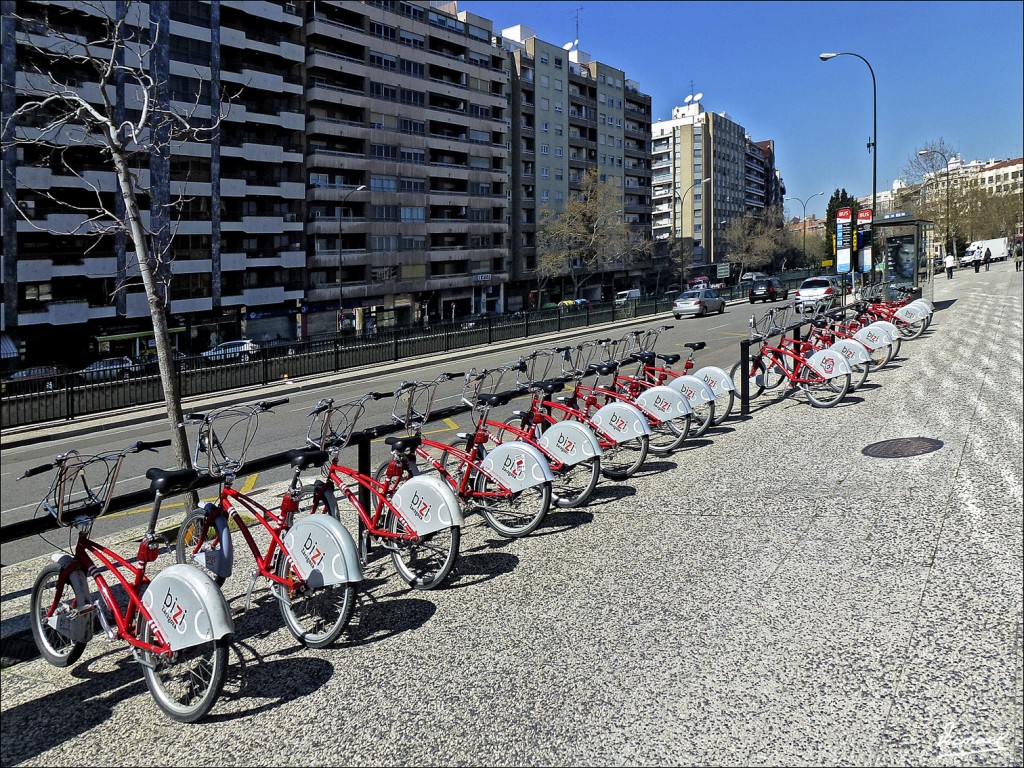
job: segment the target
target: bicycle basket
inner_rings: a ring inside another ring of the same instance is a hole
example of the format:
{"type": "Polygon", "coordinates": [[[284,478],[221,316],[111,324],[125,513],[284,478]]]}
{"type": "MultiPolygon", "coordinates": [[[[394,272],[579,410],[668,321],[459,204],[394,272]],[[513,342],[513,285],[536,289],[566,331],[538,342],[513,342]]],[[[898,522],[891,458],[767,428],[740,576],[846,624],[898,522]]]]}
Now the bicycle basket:
{"type": "Polygon", "coordinates": [[[247,453],[258,427],[258,417],[256,411],[250,406],[243,405],[224,408],[210,413],[203,421],[197,438],[195,464],[199,467],[201,454],[206,453],[206,472],[213,477],[222,477],[236,473],[244,465],[247,453]]]}
{"type": "Polygon", "coordinates": [[[97,455],[82,456],[75,452],[70,452],[55,474],[42,507],[49,514],[54,516],[59,525],[66,526],[81,517],[96,518],[102,515],[108,507],[113,487],[116,482],[118,462],[108,457],[97,455]]]}
{"type": "Polygon", "coordinates": [[[561,358],[561,353],[557,352],[554,348],[547,348],[537,350],[527,358],[527,368],[526,375],[527,379],[531,385],[546,380],[551,376],[553,367],[556,361],[561,358]]]}
{"type": "Polygon", "coordinates": [[[338,405],[333,405],[314,415],[307,431],[307,444],[316,445],[322,450],[330,447],[340,449],[346,447],[355,431],[356,425],[365,408],[365,399],[361,399],[338,405]]]}
{"type": "Polygon", "coordinates": [[[773,308],[760,317],[751,316],[750,327],[750,336],[752,339],[759,338],[767,338],[784,333],[786,325],[784,321],[788,311],[788,307],[783,314],[777,308],[773,308]]]}
{"type": "Polygon", "coordinates": [[[393,420],[404,425],[406,429],[415,429],[429,420],[434,398],[439,382],[409,382],[409,385],[396,392],[392,415],[393,420]]]}

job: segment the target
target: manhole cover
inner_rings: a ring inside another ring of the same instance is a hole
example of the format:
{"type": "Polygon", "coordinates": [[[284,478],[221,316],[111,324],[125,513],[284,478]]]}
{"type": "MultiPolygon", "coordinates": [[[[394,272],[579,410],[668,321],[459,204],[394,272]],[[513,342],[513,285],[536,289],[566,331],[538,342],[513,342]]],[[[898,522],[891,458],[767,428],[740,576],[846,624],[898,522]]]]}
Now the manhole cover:
{"type": "Polygon", "coordinates": [[[936,451],[944,445],[941,440],[923,437],[912,437],[887,440],[871,444],[863,449],[862,453],[867,456],[877,458],[901,458],[921,455],[936,451]]]}

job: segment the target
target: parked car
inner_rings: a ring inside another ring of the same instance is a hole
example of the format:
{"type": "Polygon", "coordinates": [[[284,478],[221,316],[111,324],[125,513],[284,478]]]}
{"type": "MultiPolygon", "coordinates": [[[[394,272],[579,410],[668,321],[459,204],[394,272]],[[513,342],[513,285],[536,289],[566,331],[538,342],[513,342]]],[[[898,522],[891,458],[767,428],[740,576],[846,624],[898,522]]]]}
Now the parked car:
{"type": "Polygon", "coordinates": [[[130,358],[126,357],[114,357],[101,359],[96,361],[75,373],[76,377],[85,384],[89,384],[122,380],[127,380],[140,373],[140,368],[130,358]]]}
{"type": "Polygon", "coordinates": [[[699,289],[682,292],[675,300],[672,309],[673,316],[678,320],[684,315],[704,316],[712,312],[724,313],[725,307],[725,300],[714,289],[699,289]]]}
{"type": "Polygon", "coordinates": [[[774,302],[781,298],[784,300],[788,298],[788,290],[778,278],[771,277],[754,280],[749,290],[748,295],[751,305],[757,300],[764,302],[770,301],[774,302]]]}
{"type": "Polygon", "coordinates": [[[5,395],[28,394],[52,391],[62,386],[68,369],[61,366],[48,365],[30,367],[16,371],[2,380],[2,390],[5,395]]]}
{"type": "Polygon", "coordinates": [[[243,339],[235,341],[224,342],[202,353],[201,356],[208,362],[237,362],[246,363],[258,356],[260,349],[252,340],[243,339]]]}
{"type": "Polygon", "coordinates": [[[616,293],[614,300],[614,306],[619,307],[624,306],[628,301],[639,300],[642,296],[640,289],[628,289],[616,293]]]}
{"type": "Polygon", "coordinates": [[[769,277],[766,273],[754,271],[755,272],[748,272],[741,274],[738,282],[741,286],[747,283],[752,283],[759,279],[765,279],[769,277]]]}
{"type": "Polygon", "coordinates": [[[805,279],[794,294],[794,308],[798,311],[803,312],[812,311],[819,302],[833,301],[841,295],[841,287],[836,279],[826,276],[819,276],[805,279]]]}

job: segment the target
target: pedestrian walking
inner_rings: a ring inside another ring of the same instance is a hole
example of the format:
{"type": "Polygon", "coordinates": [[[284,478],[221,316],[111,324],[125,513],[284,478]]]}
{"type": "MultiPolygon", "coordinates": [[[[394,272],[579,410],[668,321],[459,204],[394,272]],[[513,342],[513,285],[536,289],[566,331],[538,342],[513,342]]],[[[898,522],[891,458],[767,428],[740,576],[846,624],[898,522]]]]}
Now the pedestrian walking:
{"type": "Polygon", "coordinates": [[[981,257],[975,253],[973,263],[975,274],[979,273],[982,261],[981,257]]]}
{"type": "Polygon", "coordinates": [[[1015,267],[1015,271],[1019,272],[1022,268],[1022,261],[1024,261],[1024,247],[1021,243],[1017,243],[1014,250],[1015,267]]]}
{"type": "Polygon", "coordinates": [[[952,280],[953,278],[953,273],[955,265],[955,258],[951,253],[947,253],[944,261],[945,267],[947,274],[947,279],[952,280]]]}
{"type": "Polygon", "coordinates": [[[990,270],[991,254],[990,249],[986,248],[983,259],[984,266],[986,272],[990,270]]]}

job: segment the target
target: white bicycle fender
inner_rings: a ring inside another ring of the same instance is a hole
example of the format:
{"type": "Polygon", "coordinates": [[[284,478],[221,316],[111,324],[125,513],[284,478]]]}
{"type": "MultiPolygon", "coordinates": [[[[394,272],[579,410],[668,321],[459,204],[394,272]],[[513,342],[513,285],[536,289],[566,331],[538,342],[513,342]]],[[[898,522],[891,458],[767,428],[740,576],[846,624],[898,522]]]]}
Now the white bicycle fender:
{"type": "Polygon", "coordinates": [[[604,405],[594,413],[591,421],[617,444],[652,434],[646,418],[640,410],[626,402],[616,401],[604,405]]]}
{"type": "Polygon", "coordinates": [[[871,358],[865,346],[856,340],[846,339],[840,339],[831,345],[829,349],[833,350],[844,357],[851,366],[855,365],[859,365],[871,362],[871,358]]]}
{"type": "Polygon", "coordinates": [[[515,440],[503,443],[487,454],[480,467],[499,482],[513,492],[518,492],[553,480],[554,476],[547,460],[541,452],[534,446],[522,441],[515,440]]]}
{"type": "Polygon", "coordinates": [[[877,320],[870,324],[869,327],[875,327],[884,329],[889,335],[890,339],[890,343],[899,337],[899,333],[895,325],[889,321],[883,320],[877,320]]]}
{"type": "Polygon", "coordinates": [[[735,385],[728,373],[719,367],[711,366],[706,366],[695,371],[693,375],[710,387],[717,397],[726,396],[729,391],[735,391],[735,385]]]}
{"type": "Polygon", "coordinates": [[[346,528],[331,515],[317,515],[304,516],[284,534],[283,541],[289,552],[292,565],[306,583],[313,589],[329,585],[362,581],[362,574],[355,543],[346,528]]]}
{"type": "Polygon", "coordinates": [[[889,333],[884,329],[871,326],[867,326],[860,329],[854,334],[853,338],[858,341],[871,351],[891,345],[892,339],[889,333]]]}
{"type": "Polygon", "coordinates": [[[918,322],[925,318],[925,313],[918,307],[911,304],[899,308],[895,311],[894,316],[909,324],[918,322]]]}
{"type": "Polygon", "coordinates": [[[211,579],[190,565],[173,564],[160,572],[152,581],[143,595],[142,602],[157,629],[173,651],[179,650],[221,638],[234,632],[233,624],[227,604],[222,594],[211,579]]]}
{"type": "Polygon", "coordinates": [[[706,403],[714,402],[716,398],[715,393],[711,387],[693,375],[683,375],[674,379],[669,382],[669,386],[678,391],[690,400],[691,406],[706,403]]]}
{"type": "Polygon", "coordinates": [[[550,455],[554,457],[563,464],[571,466],[601,455],[602,451],[598,440],[593,431],[583,424],[569,420],[564,420],[548,427],[537,442],[550,455]]]}
{"type": "Polygon", "coordinates": [[[446,528],[462,526],[464,521],[459,506],[458,499],[447,485],[436,477],[417,475],[398,486],[391,502],[408,526],[420,537],[446,528]]]}
{"type": "Polygon", "coordinates": [[[817,351],[807,359],[807,366],[824,378],[829,379],[852,373],[850,365],[842,355],[830,349],[817,351]]]}
{"type": "Polygon", "coordinates": [[[659,421],[663,422],[692,413],[692,407],[688,399],[678,391],[662,384],[645,390],[633,401],[640,410],[659,421]]]}
{"type": "Polygon", "coordinates": [[[930,317],[934,312],[934,308],[928,300],[920,299],[916,299],[916,300],[909,302],[907,306],[917,306],[926,316],[930,317]]]}

